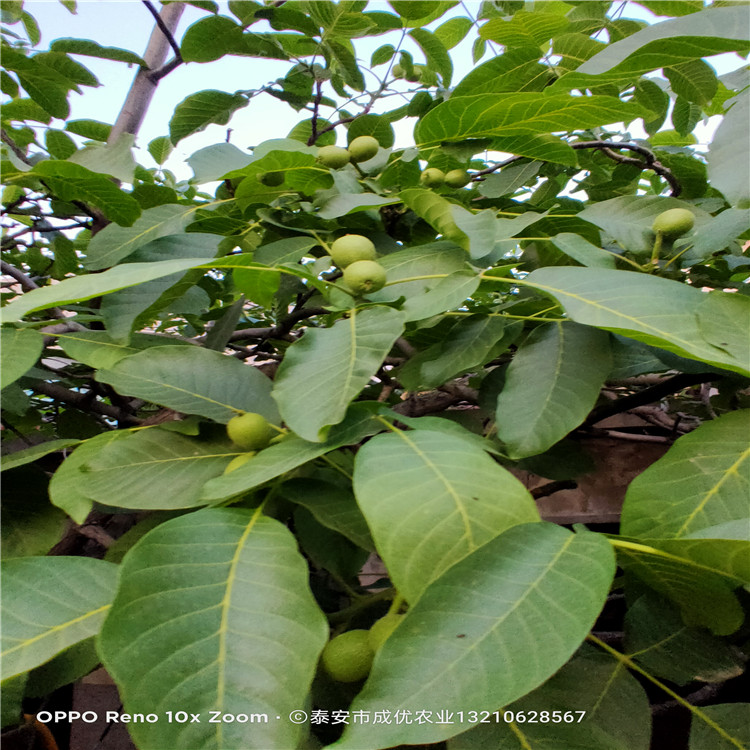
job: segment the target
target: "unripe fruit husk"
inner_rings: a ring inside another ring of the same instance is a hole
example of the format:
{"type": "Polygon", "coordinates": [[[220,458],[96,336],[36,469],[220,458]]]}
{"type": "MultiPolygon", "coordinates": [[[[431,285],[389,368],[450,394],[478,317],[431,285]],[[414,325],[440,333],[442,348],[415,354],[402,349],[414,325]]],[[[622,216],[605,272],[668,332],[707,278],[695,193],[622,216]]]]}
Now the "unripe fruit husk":
{"type": "Polygon", "coordinates": [[[284,183],[285,177],[284,172],[267,172],[258,174],[257,178],[260,183],[266,186],[273,187],[277,187],[284,183]]]}
{"type": "Polygon", "coordinates": [[[252,451],[236,456],[227,466],[224,471],[224,474],[228,474],[237,469],[241,466],[248,462],[252,457],[256,455],[256,451],[252,451]]]}
{"type": "Polygon", "coordinates": [[[363,135],[353,139],[348,148],[353,163],[358,163],[367,161],[372,158],[378,153],[379,147],[379,143],[373,136],[363,135]]]}
{"type": "Polygon", "coordinates": [[[246,451],[258,451],[266,447],[276,432],[262,415],[250,412],[236,416],[229,420],[226,427],[227,433],[231,441],[240,448],[246,451]]]}
{"type": "Polygon", "coordinates": [[[423,74],[423,70],[422,66],[416,65],[413,68],[412,73],[406,76],[407,81],[415,83],[420,81],[423,74]]]}
{"type": "Polygon", "coordinates": [[[362,680],[368,675],[372,664],[374,653],[369,644],[369,636],[367,630],[350,630],[335,637],[328,642],[322,651],[321,660],[324,669],[334,680],[347,683],[362,680]]]}
{"type": "Polygon", "coordinates": [[[668,239],[673,239],[679,237],[688,232],[693,228],[695,222],[695,218],[692,212],[687,209],[679,208],[673,208],[660,213],[654,220],[652,226],[652,231],[668,239]]]}
{"type": "Polygon", "coordinates": [[[469,183],[471,178],[467,170],[457,169],[448,172],[445,176],[444,181],[447,186],[454,188],[461,188],[465,186],[469,183]]]}
{"type": "Polygon", "coordinates": [[[357,295],[362,295],[378,291],[386,284],[386,271],[379,263],[368,260],[360,260],[351,264],[344,269],[343,276],[343,282],[349,289],[357,295]]]}
{"type": "Polygon", "coordinates": [[[400,64],[396,64],[392,69],[392,73],[395,78],[403,78],[405,74],[404,68],[400,64]]]}
{"type": "Polygon", "coordinates": [[[375,261],[377,257],[377,253],[373,244],[367,237],[361,235],[349,234],[334,241],[331,246],[330,250],[330,254],[333,261],[339,268],[343,269],[355,262],[363,260],[375,261]]]}
{"type": "Polygon", "coordinates": [[[334,169],[338,169],[343,167],[350,162],[351,157],[350,153],[347,149],[332,145],[320,147],[318,151],[317,158],[318,162],[324,167],[334,169]]]}
{"type": "Polygon", "coordinates": [[[376,621],[369,630],[369,643],[373,651],[377,651],[383,644],[403,619],[404,615],[388,613],[382,618],[376,621]]]}
{"type": "Polygon", "coordinates": [[[430,188],[438,187],[444,183],[445,175],[440,169],[434,168],[428,168],[423,171],[420,176],[420,183],[424,186],[430,188]]]}

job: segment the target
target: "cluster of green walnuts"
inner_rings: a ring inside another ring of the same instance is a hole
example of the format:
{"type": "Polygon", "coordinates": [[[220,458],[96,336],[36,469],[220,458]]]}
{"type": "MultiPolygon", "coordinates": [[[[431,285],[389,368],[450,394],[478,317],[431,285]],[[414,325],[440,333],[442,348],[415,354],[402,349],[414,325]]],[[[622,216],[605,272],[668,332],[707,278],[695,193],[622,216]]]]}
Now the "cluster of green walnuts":
{"type": "Polygon", "coordinates": [[[379,149],[379,143],[375,137],[367,135],[355,137],[347,148],[331,145],[319,147],[317,158],[318,162],[323,166],[330,169],[340,169],[351,162],[356,164],[370,160],[376,155],[379,149]]]}
{"type": "Polygon", "coordinates": [[[330,254],[333,261],[343,272],[343,284],[356,295],[359,296],[380,290],[386,284],[386,271],[377,261],[377,253],[374,245],[367,237],[355,234],[347,234],[334,241],[330,248],[330,254]]]}

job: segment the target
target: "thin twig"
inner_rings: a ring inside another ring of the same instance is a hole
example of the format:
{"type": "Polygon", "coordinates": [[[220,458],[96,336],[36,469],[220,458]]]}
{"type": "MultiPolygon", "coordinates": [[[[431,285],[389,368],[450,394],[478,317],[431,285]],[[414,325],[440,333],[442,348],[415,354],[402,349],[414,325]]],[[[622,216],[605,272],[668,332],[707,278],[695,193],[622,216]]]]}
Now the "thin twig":
{"type": "Polygon", "coordinates": [[[179,61],[178,65],[182,60],[180,48],[169,28],[165,24],[159,13],[150,1],[151,0],[142,0],[143,3],[152,15],[154,18],[156,23],[168,41],[175,54],[175,59],[179,61]]]}

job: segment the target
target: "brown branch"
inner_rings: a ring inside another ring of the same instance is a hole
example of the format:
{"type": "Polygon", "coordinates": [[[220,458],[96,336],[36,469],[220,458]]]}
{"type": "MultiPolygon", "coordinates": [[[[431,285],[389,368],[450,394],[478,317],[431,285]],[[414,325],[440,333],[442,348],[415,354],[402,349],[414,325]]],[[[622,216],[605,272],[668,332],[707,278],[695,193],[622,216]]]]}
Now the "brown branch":
{"type": "Polygon", "coordinates": [[[0,130],[0,138],[13,152],[17,157],[27,165],[31,165],[26,154],[17,145],[10,137],[4,128],[0,130]]]}
{"type": "Polygon", "coordinates": [[[68,389],[57,384],[44,381],[38,381],[33,386],[33,390],[61,402],[66,403],[79,409],[121,421],[133,424],[140,424],[141,420],[124,410],[120,408],[94,400],[92,393],[82,393],[68,389]]]}
{"type": "Polygon", "coordinates": [[[594,409],[585,422],[583,426],[593,426],[604,419],[629,410],[635,407],[648,404],[689,387],[721,379],[723,375],[716,373],[710,373],[694,374],[680,373],[657,384],[594,409]]]}
{"type": "MultiPolygon", "coordinates": [[[[282,321],[276,325],[271,327],[242,329],[234,332],[230,337],[229,342],[246,339],[262,339],[279,338],[287,334],[292,329],[295,324],[304,319],[327,313],[328,310],[318,307],[302,309],[291,313],[282,321]]],[[[203,337],[199,337],[196,341],[201,341],[203,337]]]]}
{"type": "MultiPolygon", "coordinates": [[[[141,125],[158,83],[152,77],[164,64],[171,45],[161,26],[154,27],[145,53],[143,57],[148,67],[137,72],[132,85],[108,139],[108,143],[114,143],[122,133],[137,133],[141,125]]],[[[184,3],[171,3],[162,8],[159,17],[171,35],[176,29],[185,7],[184,3]]]]}
{"type": "Polygon", "coordinates": [[[172,30],[167,26],[157,10],[149,0],[142,0],[143,3],[152,15],[154,18],[157,25],[168,41],[174,53],[177,60],[182,61],[180,48],[173,35],[172,30]]]}
{"type": "Polygon", "coordinates": [[[591,148],[598,149],[607,156],[617,162],[636,166],[642,170],[650,169],[667,181],[671,189],[671,197],[678,197],[682,191],[682,187],[672,172],[658,161],[654,153],[648,149],[637,144],[608,141],[587,141],[569,144],[574,149],[587,149],[591,148]],[[616,154],[612,149],[625,149],[639,154],[644,157],[644,161],[616,154]]]}
{"type": "Polygon", "coordinates": [[[3,275],[9,276],[16,280],[25,291],[31,291],[40,287],[33,280],[24,273],[3,260],[0,263],[0,269],[3,275]]]}
{"type": "Polygon", "coordinates": [[[578,485],[574,480],[560,480],[556,481],[552,481],[530,490],[530,493],[534,499],[537,499],[548,496],[562,490],[572,489],[576,489],[578,485]]]}

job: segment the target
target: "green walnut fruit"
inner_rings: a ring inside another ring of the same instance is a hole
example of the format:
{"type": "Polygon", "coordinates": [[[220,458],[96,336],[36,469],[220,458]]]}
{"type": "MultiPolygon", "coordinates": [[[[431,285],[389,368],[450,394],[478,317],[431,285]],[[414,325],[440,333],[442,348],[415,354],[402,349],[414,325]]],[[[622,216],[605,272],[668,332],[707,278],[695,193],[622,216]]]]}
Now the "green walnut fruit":
{"type": "Polygon", "coordinates": [[[247,412],[230,419],[226,427],[228,436],[233,443],[245,451],[259,451],[266,447],[274,436],[275,431],[265,418],[261,414],[247,412]]]}
{"type": "Polygon", "coordinates": [[[356,682],[363,679],[369,674],[374,656],[374,652],[369,644],[369,631],[356,629],[340,634],[329,641],[324,648],[321,657],[323,668],[334,680],[345,683],[356,682]]]}
{"type": "Polygon", "coordinates": [[[680,208],[673,208],[660,213],[654,220],[652,227],[654,233],[659,234],[668,239],[673,239],[679,237],[688,232],[693,228],[695,220],[692,212],[686,209],[680,208]]]}
{"type": "Polygon", "coordinates": [[[404,616],[399,614],[392,614],[388,613],[382,618],[376,621],[369,630],[369,644],[373,651],[377,651],[400,623],[404,616]]]}
{"type": "Polygon", "coordinates": [[[405,74],[405,69],[399,64],[393,65],[393,67],[391,72],[395,78],[403,78],[405,74]]]}
{"type": "Polygon", "coordinates": [[[423,66],[417,65],[413,65],[412,73],[406,76],[406,80],[414,83],[418,82],[422,79],[423,73],[423,66]]]}
{"type": "Polygon", "coordinates": [[[257,178],[260,183],[266,186],[273,187],[277,187],[283,184],[285,177],[284,172],[280,172],[271,172],[261,173],[257,175],[257,178]]]}
{"type": "Polygon", "coordinates": [[[332,169],[340,169],[350,162],[351,156],[350,152],[346,149],[341,147],[331,145],[319,148],[317,156],[318,162],[324,167],[332,169]]]}
{"type": "Polygon", "coordinates": [[[365,162],[372,158],[378,153],[379,145],[377,139],[372,136],[364,135],[353,139],[349,145],[348,150],[351,156],[351,161],[355,163],[365,162]]]}
{"type": "Polygon", "coordinates": [[[251,451],[237,456],[228,464],[224,471],[224,474],[228,474],[235,470],[249,461],[256,453],[256,451],[251,451]]]}
{"type": "Polygon", "coordinates": [[[361,260],[353,262],[345,268],[343,274],[343,282],[349,289],[357,295],[363,295],[380,290],[386,284],[386,271],[379,263],[369,260],[361,260]]]}
{"type": "Polygon", "coordinates": [[[471,178],[469,174],[466,170],[456,169],[448,172],[445,176],[444,181],[446,185],[452,188],[461,188],[465,186],[469,183],[471,178]]]}
{"type": "Polygon", "coordinates": [[[339,268],[344,269],[355,262],[365,260],[372,261],[376,260],[377,256],[374,244],[365,236],[353,234],[348,234],[334,241],[331,246],[330,250],[330,254],[333,261],[339,268]]]}
{"type": "Polygon", "coordinates": [[[442,170],[435,168],[428,168],[421,173],[420,182],[423,186],[430,188],[438,187],[444,183],[445,175],[442,170]]]}

